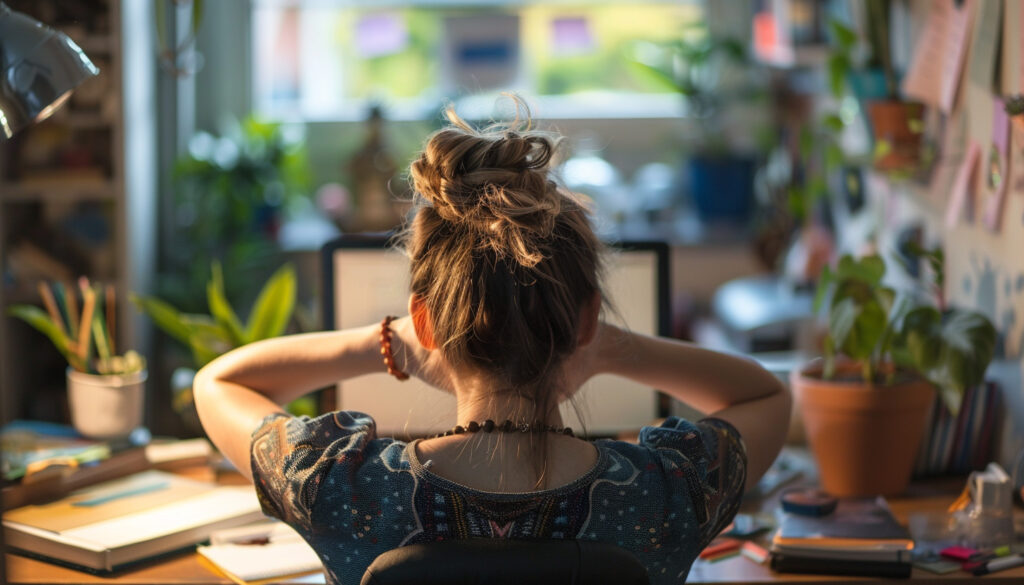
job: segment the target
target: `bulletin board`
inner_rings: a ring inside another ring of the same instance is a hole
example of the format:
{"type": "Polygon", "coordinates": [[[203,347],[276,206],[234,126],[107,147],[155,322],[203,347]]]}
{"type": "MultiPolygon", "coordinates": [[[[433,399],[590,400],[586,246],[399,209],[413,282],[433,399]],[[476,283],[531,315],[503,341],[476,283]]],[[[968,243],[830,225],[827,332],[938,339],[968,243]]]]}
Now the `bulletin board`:
{"type": "Polygon", "coordinates": [[[933,110],[942,111],[944,121],[938,162],[923,185],[886,185],[889,191],[909,191],[909,197],[886,197],[880,217],[884,226],[916,213],[907,207],[916,207],[930,241],[941,240],[945,255],[945,295],[950,304],[986,313],[999,330],[997,353],[999,377],[1008,414],[999,451],[1003,466],[1012,465],[1015,455],[1024,449],[1024,391],[1020,385],[1024,374],[1024,116],[1008,117],[1003,110],[1003,96],[1024,93],[1024,7],[1019,0],[929,0],[915,3],[914,18],[922,24],[914,55],[925,51],[933,62],[944,60],[947,79],[954,60],[949,43],[956,43],[955,23],[941,23],[947,30],[931,36],[944,46],[924,46],[929,28],[941,20],[956,16],[952,11],[963,10],[962,68],[954,80],[936,80],[934,75],[919,74],[917,80],[935,80],[931,86],[908,92],[908,80],[914,83],[914,60],[904,78],[904,93],[923,101],[933,110]],[[938,19],[935,13],[944,11],[948,14],[938,19]]]}

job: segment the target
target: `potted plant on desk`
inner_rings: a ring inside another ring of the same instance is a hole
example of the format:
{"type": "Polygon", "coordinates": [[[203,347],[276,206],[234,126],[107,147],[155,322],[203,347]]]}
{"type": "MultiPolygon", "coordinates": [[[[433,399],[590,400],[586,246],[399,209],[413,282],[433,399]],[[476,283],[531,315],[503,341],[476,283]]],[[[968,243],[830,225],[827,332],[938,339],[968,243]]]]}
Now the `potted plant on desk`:
{"type": "Polygon", "coordinates": [[[81,313],[76,290],[59,283],[52,286],[40,282],[39,288],[45,309],[32,305],[15,305],[9,308],[10,314],[23,320],[47,336],[68,362],[67,377],[68,398],[73,427],[85,437],[100,439],[123,438],[141,426],[144,412],[144,386],[147,376],[145,359],[133,350],[116,356],[116,302],[113,286],[95,287],[84,276],[78,283],[82,298],[81,313]]]}
{"type": "MultiPolygon", "coordinates": [[[[869,256],[858,260],[844,255],[835,272],[828,268],[822,273],[815,302],[816,309],[824,303],[828,317],[828,329],[823,348],[824,357],[792,373],[791,382],[806,427],[809,442],[819,467],[823,489],[837,496],[891,495],[901,493],[907,486],[923,432],[926,417],[936,390],[949,409],[957,412],[964,389],[980,383],[995,351],[996,333],[990,321],[980,313],[946,308],[940,300],[937,307],[900,295],[882,283],[887,266],[879,256],[869,256]]],[[[941,284],[941,255],[937,255],[938,279],[941,284]]]]}

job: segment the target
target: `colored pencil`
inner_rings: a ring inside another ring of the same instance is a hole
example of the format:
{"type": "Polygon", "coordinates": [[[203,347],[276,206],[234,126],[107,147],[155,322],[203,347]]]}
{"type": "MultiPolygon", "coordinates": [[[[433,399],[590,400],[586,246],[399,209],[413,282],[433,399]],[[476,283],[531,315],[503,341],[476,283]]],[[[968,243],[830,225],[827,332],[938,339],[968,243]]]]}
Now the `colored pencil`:
{"type": "Polygon", "coordinates": [[[115,334],[114,336],[116,321],[115,290],[113,284],[107,284],[105,287],[106,300],[105,304],[106,320],[106,332],[109,351],[112,355],[116,354],[115,334]]]}
{"type": "Polygon", "coordinates": [[[83,294],[83,308],[81,321],[79,322],[78,353],[83,362],[87,359],[89,352],[91,335],[91,328],[96,300],[95,292],[91,287],[87,278],[81,277],[79,280],[79,286],[83,294]]]}
{"type": "Polygon", "coordinates": [[[65,294],[68,310],[70,333],[71,337],[76,339],[78,335],[78,320],[80,317],[77,299],[77,293],[74,286],[72,285],[67,288],[68,294],[65,294]]]}
{"type": "Polygon", "coordinates": [[[62,317],[58,309],[51,290],[47,284],[43,282],[39,282],[38,289],[42,298],[44,305],[52,320],[55,324],[62,335],[67,335],[67,331],[62,317]]]}

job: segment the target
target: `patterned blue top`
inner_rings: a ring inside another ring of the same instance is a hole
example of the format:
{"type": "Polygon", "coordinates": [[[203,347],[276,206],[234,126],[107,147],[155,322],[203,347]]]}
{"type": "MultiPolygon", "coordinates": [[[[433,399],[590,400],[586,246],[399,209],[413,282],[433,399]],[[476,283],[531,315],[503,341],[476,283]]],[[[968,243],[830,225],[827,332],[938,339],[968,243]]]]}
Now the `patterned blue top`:
{"type": "Polygon", "coordinates": [[[255,487],[265,513],[278,518],[295,528],[321,556],[329,583],[356,585],[375,556],[402,545],[455,538],[574,538],[612,542],[632,552],[648,569],[652,584],[684,582],[695,556],[734,518],[745,483],[746,453],[737,431],[724,420],[706,419],[694,424],[672,416],[659,427],[644,427],[637,444],[607,440],[595,441],[599,459],[593,468],[576,481],[554,489],[524,493],[494,493],[475,490],[435,475],[417,460],[414,444],[376,436],[374,419],[362,413],[339,411],[314,418],[272,415],[253,433],[252,465],[255,487]]]}

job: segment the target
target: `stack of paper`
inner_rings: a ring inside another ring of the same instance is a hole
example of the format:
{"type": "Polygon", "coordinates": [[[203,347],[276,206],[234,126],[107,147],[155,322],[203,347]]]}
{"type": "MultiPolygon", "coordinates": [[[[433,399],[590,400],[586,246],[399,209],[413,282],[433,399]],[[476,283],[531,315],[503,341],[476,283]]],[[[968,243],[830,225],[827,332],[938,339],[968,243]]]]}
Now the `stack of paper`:
{"type": "Polygon", "coordinates": [[[322,571],[321,561],[313,549],[304,541],[300,535],[283,523],[277,522],[218,532],[211,536],[211,545],[198,547],[197,552],[214,566],[216,570],[241,585],[258,585],[308,574],[316,574],[322,571]]]}

